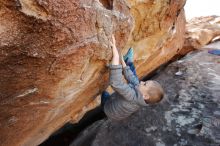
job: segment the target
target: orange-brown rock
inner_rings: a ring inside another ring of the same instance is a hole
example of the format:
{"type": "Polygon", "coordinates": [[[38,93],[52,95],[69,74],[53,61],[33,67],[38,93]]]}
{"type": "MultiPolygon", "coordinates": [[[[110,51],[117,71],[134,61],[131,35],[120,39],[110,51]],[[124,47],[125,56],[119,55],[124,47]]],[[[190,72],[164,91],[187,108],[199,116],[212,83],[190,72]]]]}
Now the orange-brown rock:
{"type": "Polygon", "coordinates": [[[208,16],[204,17],[197,17],[192,19],[188,21],[186,25],[186,29],[185,40],[183,49],[178,53],[181,55],[183,55],[193,50],[200,49],[204,46],[208,44],[214,40],[219,39],[220,35],[220,17],[218,16],[208,16]]]}
{"type": "Polygon", "coordinates": [[[38,145],[47,138],[50,134],[69,121],[75,122],[81,118],[82,114],[98,103],[93,99],[108,86],[108,72],[106,65],[111,58],[110,39],[111,35],[115,34],[117,45],[124,53],[131,46],[135,51],[135,61],[138,73],[140,78],[146,75],[150,72],[169,60],[182,48],[185,30],[185,19],[183,7],[186,0],[163,0],[159,1],[147,0],[140,1],[136,0],[82,0],[78,1],[74,0],[18,0],[14,1],[0,0],[0,99],[0,146],[31,146],[38,145]]]}

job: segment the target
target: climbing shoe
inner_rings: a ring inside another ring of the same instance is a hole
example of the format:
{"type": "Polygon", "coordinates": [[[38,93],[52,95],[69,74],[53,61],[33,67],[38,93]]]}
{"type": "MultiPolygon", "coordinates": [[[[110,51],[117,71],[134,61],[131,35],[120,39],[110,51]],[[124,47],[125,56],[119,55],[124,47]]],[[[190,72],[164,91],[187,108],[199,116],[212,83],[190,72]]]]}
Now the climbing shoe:
{"type": "Polygon", "coordinates": [[[133,62],[134,58],[134,55],[133,48],[129,48],[128,52],[126,54],[123,58],[125,62],[133,62]]]}

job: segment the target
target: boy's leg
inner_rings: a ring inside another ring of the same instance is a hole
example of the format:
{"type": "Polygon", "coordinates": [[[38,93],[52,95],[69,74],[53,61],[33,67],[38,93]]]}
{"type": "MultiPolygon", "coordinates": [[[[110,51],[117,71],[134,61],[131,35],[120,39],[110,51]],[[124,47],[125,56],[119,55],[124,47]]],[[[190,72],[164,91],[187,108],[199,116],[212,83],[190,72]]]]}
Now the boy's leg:
{"type": "Polygon", "coordinates": [[[137,73],[136,75],[136,70],[133,62],[124,62],[127,63],[125,64],[129,66],[134,75],[138,78],[137,73]]]}
{"type": "Polygon", "coordinates": [[[138,78],[137,76],[135,67],[133,62],[134,58],[133,59],[134,54],[133,56],[134,52],[133,54],[133,48],[129,48],[129,49],[125,56],[124,55],[124,60],[127,66],[128,65],[129,66],[134,75],[138,78]]]}
{"type": "Polygon", "coordinates": [[[101,105],[104,109],[104,103],[105,105],[106,101],[110,99],[110,95],[107,91],[103,91],[101,95],[101,105]]]}

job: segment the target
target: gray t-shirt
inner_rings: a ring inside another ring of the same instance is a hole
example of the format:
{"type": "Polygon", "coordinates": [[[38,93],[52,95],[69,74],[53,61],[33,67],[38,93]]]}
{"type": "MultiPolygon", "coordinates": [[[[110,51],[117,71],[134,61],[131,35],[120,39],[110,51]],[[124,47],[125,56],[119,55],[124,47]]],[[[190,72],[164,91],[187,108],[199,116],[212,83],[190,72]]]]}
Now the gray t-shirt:
{"type": "Polygon", "coordinates": [[[121,120],[126,118],[136,111],[142,106],[147,106],[146,102],[144,101],[143,97],[138,88],[139,84],[139,82],[138,78],[134,75],[129,66],[126,66],[126,67],[122,69],[122,65],[111,65],[109,66],[110,70],[110,76],[109,78],[111,87],[113,88],[115,92],[110,96],[110,100],[106,101],[105,105],[104,106],[104,111],[108,118],[115,121],[116,120],[121,120]],[[122,70],[123,70],[124,76],[128,83],[125,83],[123,80],[122,70]]]}

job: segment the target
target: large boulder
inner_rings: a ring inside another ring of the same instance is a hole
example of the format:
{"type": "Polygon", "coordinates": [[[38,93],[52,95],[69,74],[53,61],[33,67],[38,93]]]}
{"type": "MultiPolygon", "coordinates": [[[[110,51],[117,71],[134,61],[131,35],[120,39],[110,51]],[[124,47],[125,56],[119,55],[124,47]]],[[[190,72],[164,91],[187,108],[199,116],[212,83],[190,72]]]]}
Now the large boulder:
{"type": "Polygon", "coordinates": [[[153,79],[159,81],[164,88],[165,93],[165,99],[159,104],[141,108],[140,110],[128,118],[118,122],[112,122],[105,119],[95,123],[81,133],[77,139],[70,146],[90,146],[88,145],[97,146],[209,146],[220,146],[220,71],[219,56],[210,55],[206,50],[202,52],[194,52],[186,56],[186,57],[171,64],[160,72],[160,73],[153,77],[153,79]]]}
{"type": "Polygon", "coordinates": [[[185,40],[183,48],[179,53],[179,55],[184,55],[191,51],[195,50],[200,49],[206,45],[212,42],[220,39],[220,16],[207,16],[203,17],[197,17],[190,19],[192,20],[187,21],[186,28],[185,40]]]}
{"type": "Polygon", "coordinates": [[[0,0],[0,112],[0,146],[30,146],[39,144],[46,139],[49,135],[68,121],[77,122],[87,110],[96,106],[99,102],[93,98],[106,88],[108,84],[108,71],[106,66],[111,58],[110,39],[111,35],[115,33],[117,47],[125,53],[130,46],[134,48],[135,52],[135,63],[137,67],[137,72],[140,78],[147,74],[172,58],[182,47],[184,39],[185,27],[185,20],[183,7],[186,0],[163,0],[159,1],[139,0],[46,0],[18,0],[14,1],[0,0]]]}

